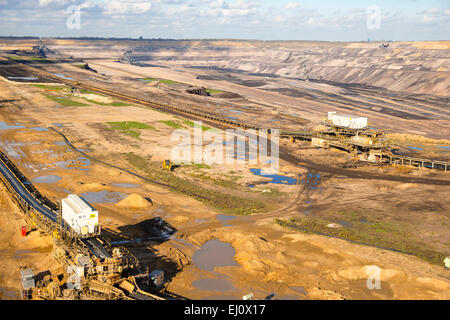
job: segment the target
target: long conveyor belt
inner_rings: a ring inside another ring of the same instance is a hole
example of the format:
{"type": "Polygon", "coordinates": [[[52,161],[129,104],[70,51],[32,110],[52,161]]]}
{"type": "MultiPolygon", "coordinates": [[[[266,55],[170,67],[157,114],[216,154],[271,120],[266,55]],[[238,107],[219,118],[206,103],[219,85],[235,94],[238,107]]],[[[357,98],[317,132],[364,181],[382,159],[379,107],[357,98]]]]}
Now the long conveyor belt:
{"type": "MultiPolygon", "coordinates": [[[[21,180],[13,171],[8,164],[10,160],[0,150],[0,172],[7,181],[14,191],[27,205],[38,213],[47,218],[52,224],[52,229],[57,230],[59,226],[58,223],[58,213],[52,210],[41,202],[32,194],[21,180]]],[[[81,243],[95,256],[102,259],[111,257],[110,253],[107,251],[97,238],[90,238],[88,239],[80,239],[81,243]]],[[[70,230],[70,227],[62,221],[60,222],[66,230],[70,230]]]]}
{"type": "Polygon", "coordinates": [[[29,206],[43,215],[49,219],[56,224],[57,222],[57,214],[53,211],[44,205],[34,197],[20,180],[10,169],[7,164],[7,159],[5,155],[0,151],[0,170],[2,174],[9,183],[14,190],[29,206]]]}

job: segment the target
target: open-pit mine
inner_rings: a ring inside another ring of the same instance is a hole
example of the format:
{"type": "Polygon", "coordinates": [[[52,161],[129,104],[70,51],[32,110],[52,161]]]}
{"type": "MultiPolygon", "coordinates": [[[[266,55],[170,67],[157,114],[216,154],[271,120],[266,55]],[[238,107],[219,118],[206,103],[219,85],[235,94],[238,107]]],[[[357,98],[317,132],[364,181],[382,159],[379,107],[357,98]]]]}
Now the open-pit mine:
{"type": "Polygon", "coordinates": [[[450,42],[324,42],[216,40],[153,40],[0,38],[0,299],[216,300],[405,299],[450,299],[450,96],[450,42]]]}

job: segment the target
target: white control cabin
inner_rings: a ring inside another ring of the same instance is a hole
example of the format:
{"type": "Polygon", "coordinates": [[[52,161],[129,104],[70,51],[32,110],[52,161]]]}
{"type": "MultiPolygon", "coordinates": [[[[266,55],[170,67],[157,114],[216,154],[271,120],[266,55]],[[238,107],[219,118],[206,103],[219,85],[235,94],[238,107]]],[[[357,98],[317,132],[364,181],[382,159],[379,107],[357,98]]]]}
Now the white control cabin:
{"type": "Polygon", "coordinates": [[[342,114],[338,114],[335,112],[328,112],[328,120],[335,126],[347,128],[352,129],[366,129],[368,126],[368,118],[349,115],[342,114]]]}
{"type": "Polygon", "coordinates": [[[98,211],[93,208],[86,202],[77,195],[73,194],[69,194],[67,198],[62,199],[62,217],[71,228],[78,234],[84,237],[91,235],[96,235],[98,232],[98,211]]]}

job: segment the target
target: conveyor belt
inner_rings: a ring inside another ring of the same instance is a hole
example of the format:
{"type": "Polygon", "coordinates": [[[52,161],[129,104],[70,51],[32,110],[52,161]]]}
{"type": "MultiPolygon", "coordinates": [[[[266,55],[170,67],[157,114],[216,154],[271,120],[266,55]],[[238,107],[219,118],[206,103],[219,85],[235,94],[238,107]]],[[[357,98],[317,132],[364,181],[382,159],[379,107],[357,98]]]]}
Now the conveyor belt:
{"type": "Polygon", "coordinates": [[[99,243],[98,239],[94,238],[89,238],[91,239],[81,239],[81,242],[88,248],[90,252],[98,258],[102,259],[107,258],[111,258],[111,254],[99,243]]]}
{"type": "Polygon", "coordinates": [[[33,197],[22,183],[13,173],[7,165],[5,159],[7,157],[0,152],[0,170],[3,175],[8,181],[17,194],[31,207],[52,221],[52,222],[57,223],[57,214],[45,206],[35,198],[33,197]]]}
{"type": "MultiPolygon", "coordinates": [[[[22,182],[14,173],[8,165],[9,159],[0,150],[0,172],[8,182],[15,192],[27,205],[38,213],[50,220],[52,224],[51,228],[57,230],[59,226],[58,223],[58,213],[52,210],[43,204],[37,199],[33,195],[25,186],[22,182]]],[[[111,254],[104,248],[97,238],[91,238],[87,239],[79,239],[95,257],[102,259],[107,258],[111,258],[111,254]]],[[[61,222],[66,230],[70,231],[70,227],[62,221],[61,222]]],[[[51,232],[54,230],[46,230],[51,232]]]]}

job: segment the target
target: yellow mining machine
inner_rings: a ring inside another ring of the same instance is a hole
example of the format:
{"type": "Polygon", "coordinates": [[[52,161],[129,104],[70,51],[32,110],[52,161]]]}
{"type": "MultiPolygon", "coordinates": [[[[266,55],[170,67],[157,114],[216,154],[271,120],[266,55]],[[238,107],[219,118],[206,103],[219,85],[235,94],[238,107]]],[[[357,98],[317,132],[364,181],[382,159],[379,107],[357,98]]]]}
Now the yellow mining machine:
{"type": "Polygon", "coordinates": [[[169,160],[164,160],[162,164],[162,169],[167,171],[171,171],[173,170],[173,166],[171,161],[169,160]]]}

